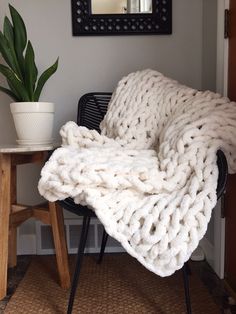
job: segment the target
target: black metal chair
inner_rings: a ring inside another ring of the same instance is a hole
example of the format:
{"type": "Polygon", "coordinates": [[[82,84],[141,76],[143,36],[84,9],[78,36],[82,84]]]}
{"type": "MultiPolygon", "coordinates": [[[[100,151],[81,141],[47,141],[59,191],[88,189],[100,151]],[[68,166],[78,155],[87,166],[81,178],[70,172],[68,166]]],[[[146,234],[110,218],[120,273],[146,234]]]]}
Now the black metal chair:
{"type": "MultiPolygon", "coordinates": [[[[94,129],[100,132],[99,125],[103,118],[107,110],[107,106],[111,98],[112,93],[88,93],[81,97],[78,104],[78,112],[77,121],[78,125],[85,126],[90,129],[94,129]]],[[[62,201],[59,201],[60,205],[67,210],[83,217],[83,221],[81,235],[78,249],[77,258],[71,289],[67,312],[67,314],[72,313],[73,304],[78,282],[87,238],[91,217],[96,217],[95,213],[86,206],[75,204],[72,198],[68,198],[62,201]]],[[[228,171],[226,158],[223,152],[219,150],[217,153],[217,164],[219,169],[219,173],[217,189],[217,198],[219,199],[222,195],[225,189],[228,171]]],[[[186,309],[188,314],[192,314],[189,289],[189,278],[190,270],[187,261],[182,268],[183,274],[185,295],[186,309]]],[[[102,240],[100,254],[97,262],[101,263],[104,253],[108,237],[108,235],[104,229],[102,240]]]]}

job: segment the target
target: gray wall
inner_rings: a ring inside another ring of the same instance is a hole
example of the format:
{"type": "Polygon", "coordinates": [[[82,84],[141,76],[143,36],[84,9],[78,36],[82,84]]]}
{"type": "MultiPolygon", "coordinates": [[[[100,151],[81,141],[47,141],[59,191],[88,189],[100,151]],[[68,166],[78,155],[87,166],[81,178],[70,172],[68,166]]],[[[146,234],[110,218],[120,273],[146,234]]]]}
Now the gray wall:
{"type": "MultiPolygon", "coordinates": [[[[208,42],[204,36],[203,28],[206,24],[206,19],[203,13],[203,0],[173,0],[173,34],[166,36],[139,36],[73,37],[71,27],[71,10],[70,1],[56,0],[12,0],[11,4],[15,6],[24,18],[28,32],[28,36],[31,40],[34,47],[39,71],[41,71],[53,63],[58,55],[60,58],[58,71],[50,80],[45,87],[41,99],[42,100],[55,102],[56,106],[54,137],[57,138],[60,127],[68,120],[75,120],[78,98],[84,93],[90,91],[112,91],[121,77],[132,71],[147,68],[152,68],[162,72],[166,75],[178,80],[187,85],[200,89],[204,86],[214,86],[215,82],[213,64],[206,61],[214,49],[211,46],[208,51],[208,42]]],[[[35,167],[30,166],[30,178],[25,179],[26,166],[20,168],[18,194],[20,201],[35,203],[39,198],[36,187],[32,189],[37,184],[39,169],[35,167]]],[[[9,109],[10,98],[0,93],[0,144],[14,142],[16,137],[9,109]]],[[[0,13],[1,29],[4,15],[8,14],[8,0],[0,0],[0,13]]]]}
{"type": "Polygon", "coordinates": [[[202,59],[202,89],[207,89],[215,91],[216,89],[216,58],[217,36],[217,0],[203,0],[203,36],[202,59]]]}
{"type": "MultiPolygon", "coordinates": [[[[217,1],[213,0],[203,0],[203,38],[202,61],[202,89],[207,89],[215,91],[216,89],[216,58],[217,36],[217,1]]],[[[214,215],[215,211],[213,211],[212,217],[207,230],[206,237],[214,246],[214,215]]]]}
{"type": "MultiPolygon", "coordinates": [[[[59,68],[55,75],[46,85],[40,100],[52,101],[56,103],[56,120],[54,134],[56,136],[61,125],[68,120],[75,119],[77,100],[85,92],[94,90],[113,90],[119,79],[128,73],[139,69],[148,68],[156,69],[182,82],[200,89],[202,85],[202,0],[173,0],[173,34],[166,36],[146,36],[72,37],[71,24],[71,10],[70,1],[56,0],[12,0],[11,4],[17,8],[23,16],[27,26],[29,36],[35,48],[36,58],[38,65],[39,71],[52,64],[58,55],[60,59],[59,68]]],[[[9,99],[1,94],[0,99],[0,143],[14,141],[15,135],[9,111],[9,99]]],[[[0,16],[0,21],[3,22],[3,17],[8,11],[8,0],[0,0],[1,5],[0,16]]]]}

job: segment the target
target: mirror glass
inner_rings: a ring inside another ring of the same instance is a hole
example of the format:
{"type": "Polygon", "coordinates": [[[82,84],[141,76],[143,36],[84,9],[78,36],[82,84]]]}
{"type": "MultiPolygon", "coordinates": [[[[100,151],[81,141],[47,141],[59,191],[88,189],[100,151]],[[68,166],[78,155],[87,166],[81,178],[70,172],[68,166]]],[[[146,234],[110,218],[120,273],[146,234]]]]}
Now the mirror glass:
{"type": "Polygon", "coordinates": [[[92,14],[123,14],[152,13],[152,0],[91,0],[91,6],[92,14]]]}

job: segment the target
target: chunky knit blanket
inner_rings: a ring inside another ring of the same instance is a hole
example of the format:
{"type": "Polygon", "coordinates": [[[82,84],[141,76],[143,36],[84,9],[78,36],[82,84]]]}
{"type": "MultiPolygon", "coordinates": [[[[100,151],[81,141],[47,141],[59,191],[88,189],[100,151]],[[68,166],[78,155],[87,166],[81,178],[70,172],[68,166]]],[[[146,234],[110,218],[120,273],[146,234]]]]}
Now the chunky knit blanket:
{"type": "Polygon", "coordinates": [[[145,70],[129,74],[119,82],[110,102],[107,113],[101,124],[101,133],[78,126],[73,122],[69,122],[62,127],[61,132],[63,146],[55,151],[42,170],[39,185],[39,191],[47,200],[54,201],[72,197],[75,202],[92,208],[104,226],[108,234],[117,239],[130,254],[136,258],[148,269],[161,276],[171,275],[187,261],[205,233],[214,207],[217,200],[216,192],[218,173],[216,162],[216,151],[221,148],[226,155],[230,173],[236,172],[236,104],[218,94],[208,91],[202,92],[182,85],[153,70],[145,70]]]}

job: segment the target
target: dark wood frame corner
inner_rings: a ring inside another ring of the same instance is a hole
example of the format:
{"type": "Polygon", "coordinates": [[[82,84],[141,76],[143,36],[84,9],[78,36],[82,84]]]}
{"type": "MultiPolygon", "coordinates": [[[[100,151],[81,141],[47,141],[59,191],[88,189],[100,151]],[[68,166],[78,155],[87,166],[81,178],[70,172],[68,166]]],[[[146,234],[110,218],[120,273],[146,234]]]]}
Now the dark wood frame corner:
{"type": "Polygon", "coordinates": [[[172,34],[172,0],[152,0],[153,13],[127,14],[92,14],[91,5],[91,0],[71,0],[72,10],[72,22],[73,36],[110,35],[148,35],[172,34]]]}

